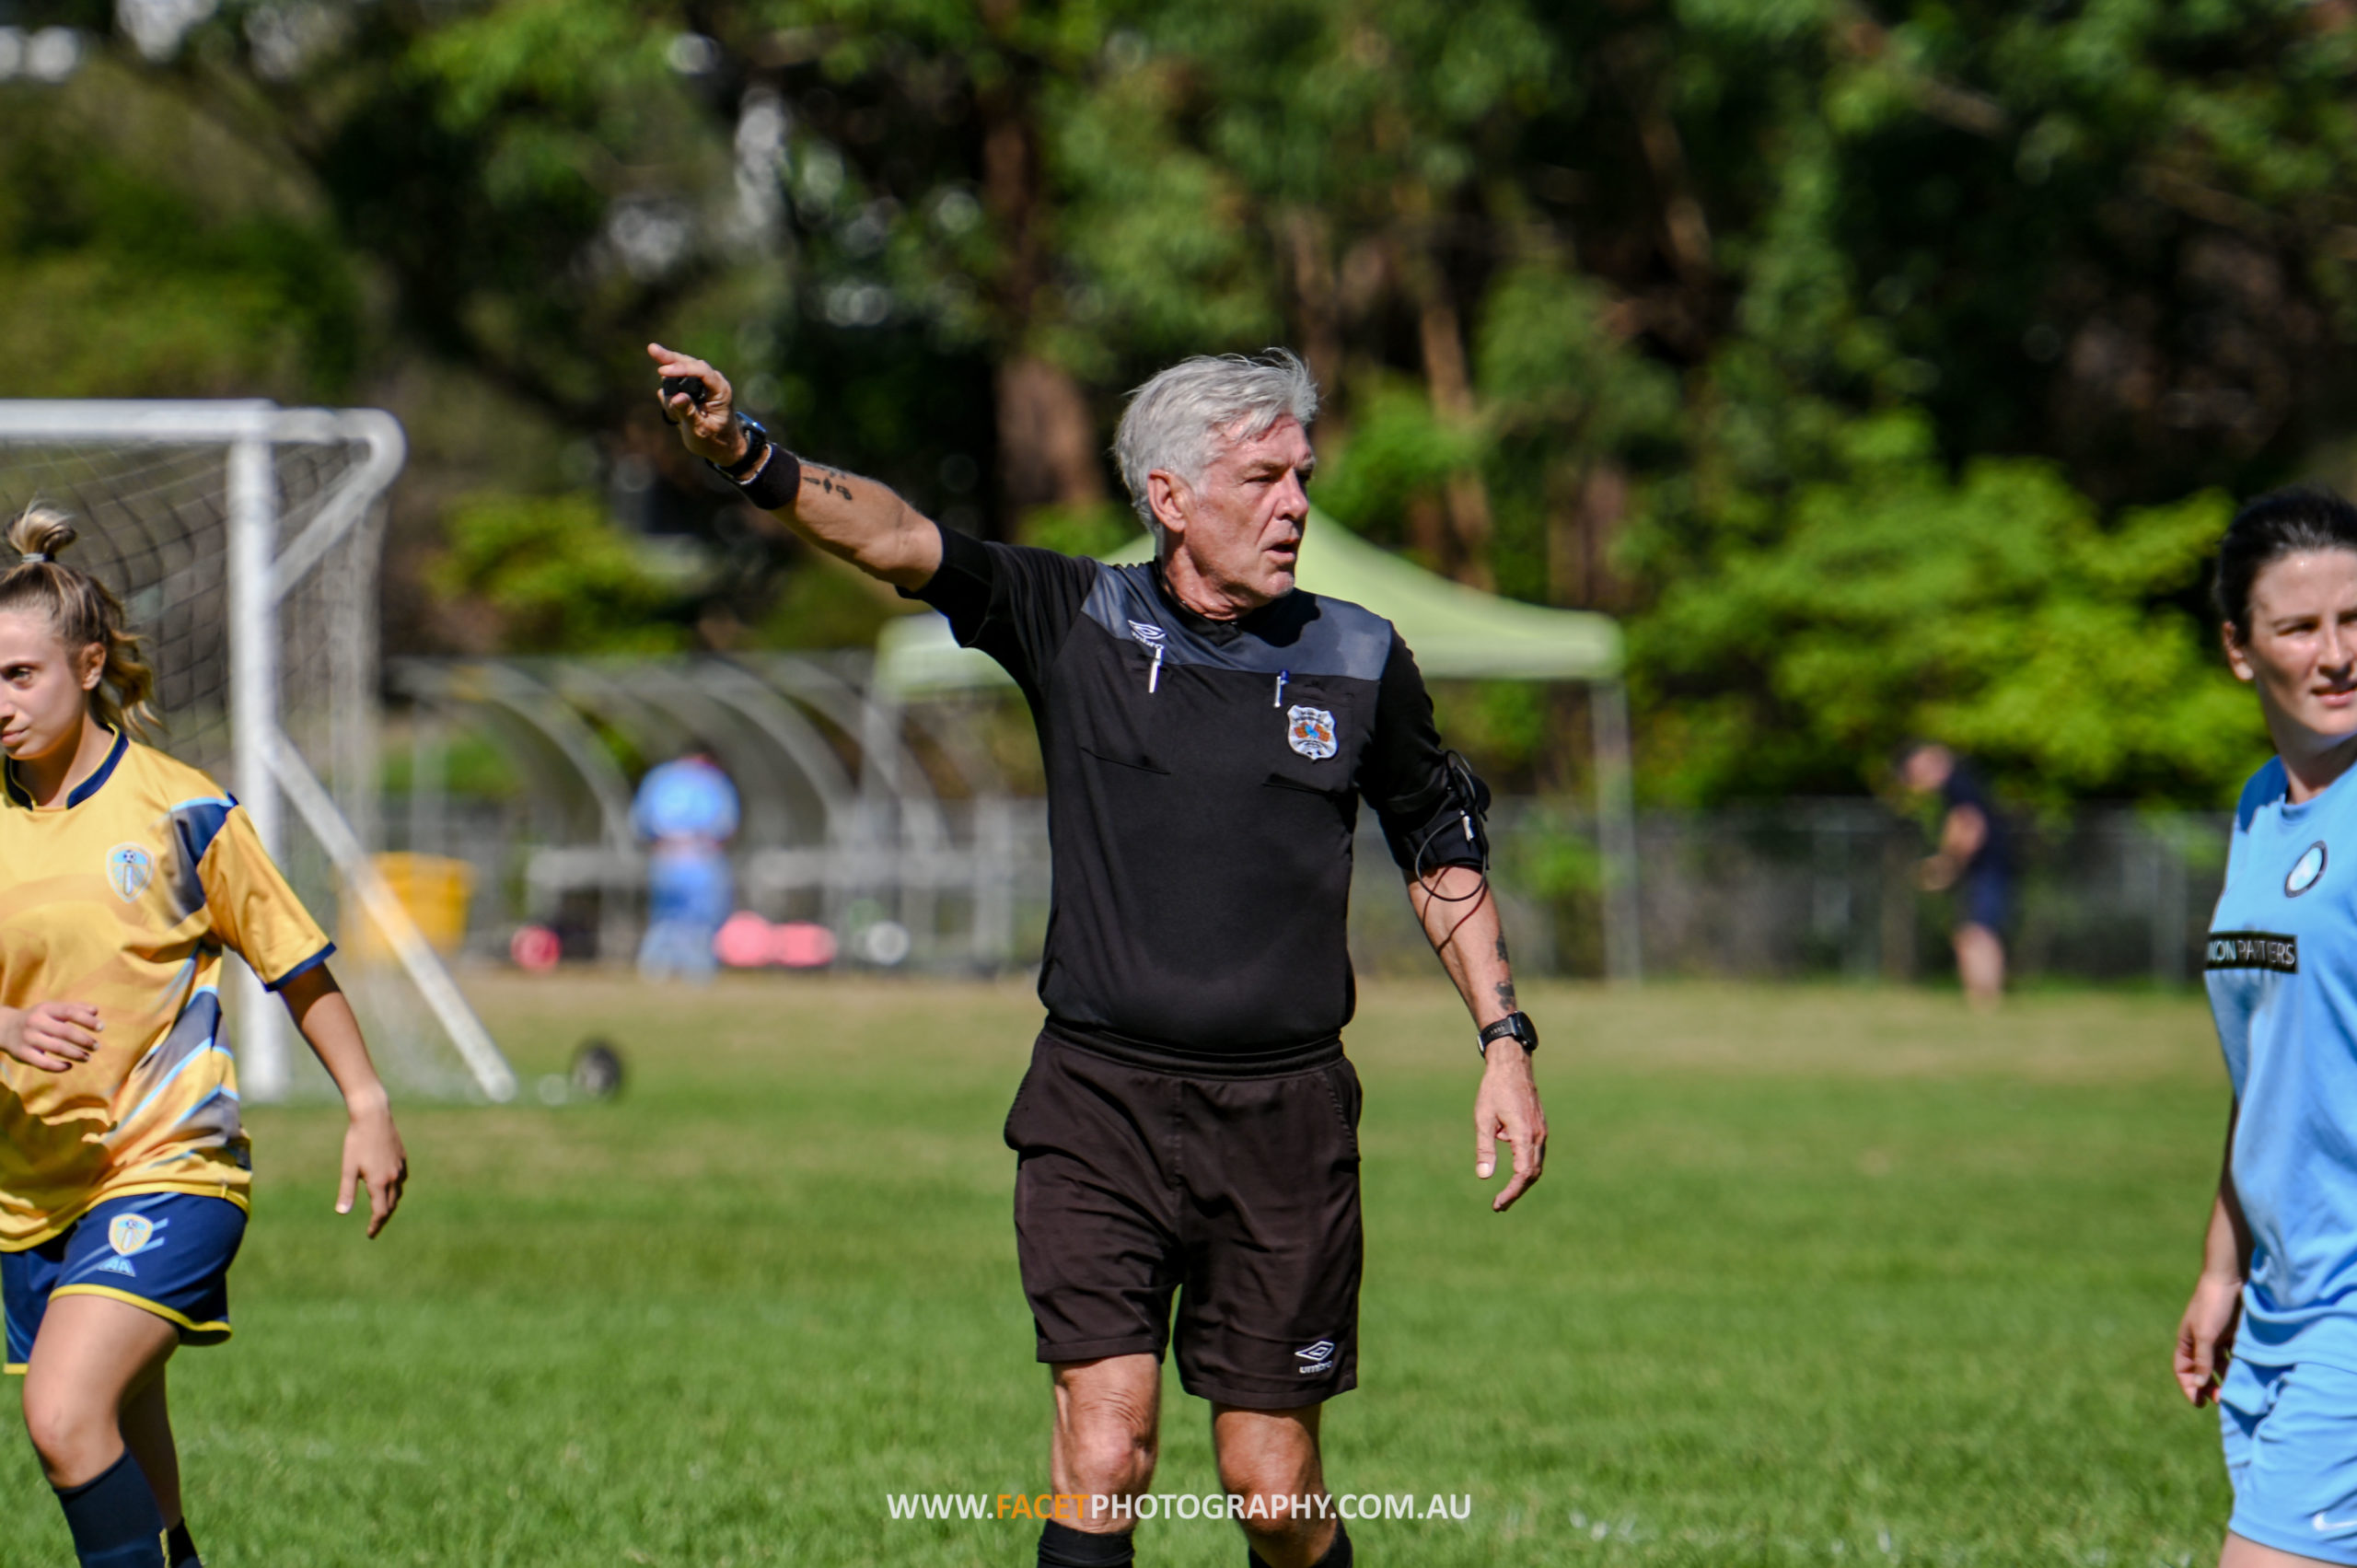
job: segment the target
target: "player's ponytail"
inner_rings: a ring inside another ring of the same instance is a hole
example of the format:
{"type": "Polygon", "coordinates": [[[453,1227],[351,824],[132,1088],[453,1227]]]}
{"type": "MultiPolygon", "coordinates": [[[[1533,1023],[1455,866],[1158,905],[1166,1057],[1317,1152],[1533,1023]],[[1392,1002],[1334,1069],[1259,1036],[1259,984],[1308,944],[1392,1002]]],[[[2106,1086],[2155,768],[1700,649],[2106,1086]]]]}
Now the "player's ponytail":
{"type": "Polygon", "coordinates": [[[59,562],[56,557],[75,540],[78,532],[63,512],[35,503],[19,515],[6,528],[6,555],[0,557],[0,611],[37,609],[50,619],[69,650],[99,645],[106,652],[100,685],[89,694],[93,714],[106,726],[145,735],[156,720],[149,703],[155,689],[155,673],[141,656],[141,639],[124,630],[125,611],[115,594],[88,572],[59,562]]]}
{"type": "Polygon", "coordinates": [[[2321,487],[2301,486],[2274,491],[2247,502],[2237,511],[2220,544],[2213,587],[2213,604],[2220,618],[2232,627],[2236,640],[2247,644],[2251,634],[2251,592],[2258,576],[2266,566],[2289,554],[2336,549],[2357,552],[2357,505],[2321,487]]]}

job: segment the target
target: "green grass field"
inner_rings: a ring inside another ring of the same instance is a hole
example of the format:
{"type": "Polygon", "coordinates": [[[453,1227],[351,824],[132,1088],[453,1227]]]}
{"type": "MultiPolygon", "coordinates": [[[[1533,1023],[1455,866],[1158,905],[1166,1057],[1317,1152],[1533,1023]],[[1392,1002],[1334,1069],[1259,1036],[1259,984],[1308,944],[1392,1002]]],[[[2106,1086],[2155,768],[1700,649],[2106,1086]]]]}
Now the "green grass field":
{"type": "MultiPolygon", "coordinates": [[[[1357,1525],[1363,1561],[1382,1564],[2170,1563],[2212,1561],[2228,1504],[2212,1418],[2182,1407],[2166,1375],[2169,1340],[2193,1266],[2225,1107],[2207,1015],[2191,997],[2037,995],[1991,1021],[1969,1019],[1951,994],[1817,989],[1528,990],[1554,1131],[1550,1175],[1514,1214],[1492,1217],[1469,1167],[1473,1058],[1454,997],[1439,984],[1370,987],[1350,1041],[1368,1091],[1363,1135],[1369,1245],[1359,1388],[1330,1410],[1327,1452],[1337,1491],[1472,1497],[1470,1519],[1357,1525]]],[[[741,981],[696,993],[570,977],[476,982],[483,1011],[528,1075],[551,1071],[593,1029],[621,1043],[635,1074],[619,1102],[551,1109],[405,1109],[414,1175],[406,1209],[377,1244],[330,1211],[340,1118],[318,1108],[254,1113],[260,1196],[234,1285],[237,1341],[178,1359],[172,1375],[194,1527],[215,1568],[388,1564],[1029,1564],[1029,1522],[892,1522],[888,1493],[1044,1492],[1047,1395],[1016,1278],[1002,1122],[1038,1014],[1023,987],[741,981]]],[[[64,1564],[72,1553],[22,1438],[0,1470],[0,1563],[64,1564]]],[[[1213,1492],[1204,1408],[1170,1379],[1160,1492],[1213,1492]]],[[[1144,1527],[1144,1562],[1233,1568],[1243,1559],[1233,1525],[1179,1519],[1144,1527]]]]}

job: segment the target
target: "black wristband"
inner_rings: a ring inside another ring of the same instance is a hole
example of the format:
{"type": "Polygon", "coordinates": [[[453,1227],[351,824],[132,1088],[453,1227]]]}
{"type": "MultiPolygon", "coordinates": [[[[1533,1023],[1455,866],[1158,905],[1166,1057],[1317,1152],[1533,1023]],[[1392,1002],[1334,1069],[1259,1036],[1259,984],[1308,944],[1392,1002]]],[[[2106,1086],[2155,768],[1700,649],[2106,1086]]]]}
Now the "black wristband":
{"type": "Polygon", "coordinates": [[[740,492],[749,502],[765,511],[787,510],[794,505],[800,487],[801,466],[797,456],[772,441],[768,447],[768,462],[750,479],[737,482],[740,492]]]}
{"type": "Polygon", "coordinates": [[[726,467],[707,460],[708,466],[736,485],[745,499],[763,510],[775,511],[792,507],[799,492],[800,462],[795,455],[773,441],[761,424],[739,414],[739,422],[748,435],[748,449],[737,463],[726,467]]]}

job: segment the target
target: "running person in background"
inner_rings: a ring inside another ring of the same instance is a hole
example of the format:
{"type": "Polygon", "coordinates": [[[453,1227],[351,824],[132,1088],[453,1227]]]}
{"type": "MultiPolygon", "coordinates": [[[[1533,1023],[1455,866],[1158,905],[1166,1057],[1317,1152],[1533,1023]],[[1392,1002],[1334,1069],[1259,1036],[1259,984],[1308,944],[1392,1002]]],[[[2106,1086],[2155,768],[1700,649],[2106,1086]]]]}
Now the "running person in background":
{"type": "Polygon", "coordinates": [[[700,983],[711,980],[716,967],[714,939],[733,911],[733,881],[724,845],[738,826],[738,797],[730,780],[709,755],[693,750],[648,772],[633,805],[634,826],[655,847],[648,872],[649,923],[637,958],[641,977],[652,980],[678,977],[700,983]]]}
{"type": "Polygon", "coordinates": [[[1357,1079],[1341,1046],[1355,1004],[1345,923],[1360,801],[1380,820],[1413,905],[1470,1014],[1482,1074],[1474,1098],[1475,1174],[1490,1179],[1506,1141],[1513,1172],[1491,1205],[1504,1211],[1540,1176],[1547,1131],[1529,1061],[1538,1035],[1517,1004],[1480,834],[1486,791],[1440,742],[1414,657],[1391,624],[1361,607],[1296,589],[1317,388],[1290,354],[1187,359],[1141,387],[1122,416],[1115,450],[1157,558],[1131,567],[975,540],[928,522],[880,483],[801,461],[734,416],[727,382],[704,363],[650,347],[687,446],[820,546],[942,610],[960,642],[990,652],[1021,685],[1035,716],[1048,778],[1053,899],[1039,988],[1049,1015],[1004,1130],[1018,1156],[1015,1203],[1018,1260],[1054,1402],[1049,1460],[1054,1493],[1087,1500],[1077,1517],[1042,1526],[1041,1568],[1117,1568],[1132,1562],[1132,1504],[1153,1482],[1165,1352],[1174,1346],[1182,1387],[1211,1402],[1216,1463],[1256,1563],[1271,1568],[1350,1568],[1353,1548],[1322,1479],[1322,1404],[1356,1385],[1361,1244],[1357,1079]]]}
{"type": "Polygon", "coordinates": [[[0,1273],[8,1373],[22,1375],[25,1422],[86,1568],[185,1568],[199,1562],[181,1507],[180,1468],[167,1406],[166,1364],[180,1344],[216,1344],[230,1335],[225,1277],[244,1233],[250,1164],[216,990],[225,950],[237,952],[283,1001],[343,1095],[349,1112],[338,1213],[366,1186],[373,1237],[394,1212],[406,1174],[402,1146],[351,1009],[324,965],[331,947],[279,876],[245,813],[205,775],[132,739],[154,681],[111,591],[56,557],[75,533],[60,515],[33,508],[9,527],[0,587],[0,1273]]]}
{"type": "Polygon", "coordinates": [[[1943,744],[1925,742],[1911,747],[1903,759],[1900,773],[1908,788],[1919,794],[1940,796],[1943,812],[1937,848],[1922,865],[1922,884],[1930,891],[1956,890],[1957,906],[1953,938],[1959,977],[1967,1001],[1978,1009],[1993,1008],[2002,998],[2006,973],[2003,932],[2010,912],[2013,871],[2010,841],[2002,817],[1967,763],[1943,744]]]}
{"type": "Polygon", "coordinates": [[[2235,1499],[2221,1568],[2313,1562],[2357,1564],[2357,783],[2349,776],[2357,754],[2357,507],[2322,492],[2283,492],[2253,500],[2237,514],[2222,542],[2214,584],[2226,655],[2236,677],[2253,687],[2277,754],[2248,781],[2237,805],[2224,882],[2207,944],[2207,983],[2233,1091],[2225,1150],[2197,1283],[2178,1329],[2173,1369],[2192,1404],[2218,1403],[2235,1499]]]}

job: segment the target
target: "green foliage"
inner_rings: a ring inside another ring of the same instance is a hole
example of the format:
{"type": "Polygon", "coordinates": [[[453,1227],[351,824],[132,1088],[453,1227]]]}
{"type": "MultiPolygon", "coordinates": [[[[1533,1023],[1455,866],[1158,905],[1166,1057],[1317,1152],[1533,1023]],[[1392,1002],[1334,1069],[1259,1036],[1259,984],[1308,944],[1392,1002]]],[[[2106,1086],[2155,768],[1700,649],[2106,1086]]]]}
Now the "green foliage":
{"type": "Polygon", "coordinates": [[[2255,709],[2170,598],[2192,588],[2229,509],[2223,496],[2206,493],[2170,507],[2126,510],[2107,525],[2049,462],[1979,459],[1953,478],[1934,456],[1929,426],[1917,415],[1891,413],[1846,429],[1831,475],[1777,502],[1735,492],[1694,519],[1716,548],[1691,562],[1633,634],[1634,656],[1665,709],[1694,717],[1677,724],[1670,788],[1691,798],[1867,786],[1890,749],[1911,734],[1937,737],[1968,750],[2029,796],[2138,796],[2221,800],[2265,752],[2255,709]]]}
{"type": "Polygon", "coordinates": [[[684,583],[665,584],[629,539],[614,528],[595,498],[578,494],[547,497],[483,493],[454,505],[446,523],[448,549],[432,571],[434,587],[444,594],[479,597],[502,616],[506,647],[523,653],[663,653],[679,651],[690,644],[685,627],[663,618],[681,608],[684,583]]]}
{"type": "MultiPolygon", "coordinates": [[[[640,345],[659,337],[715,358],[796,446],[877,476],[960,528],[1095,545],[1102,450],[1122,393],[1178,354],[1293,343],[1326,382],[1320,501],[1367,536],[1514,598],[1610,610],[1631,621],[1641,665],[1638,754],[1650,786],[1689,800],[1778,788],[1858,788],[1893,733],[1925,726],[1988,753],[2027,792],[2214,800],[2250,751],[2253,724],[2204,661],[2193,577],[2215,501],[2292,478],[2345,433],[2349,346],[2357,340],[2357,28],[2344,7],[2268,0],[1960,7],[1946,0],[1561,7],[1526,0],[1285,0],[1233,7],[1151,0],[725,0],[679,12],[594,0],[216,9],[159,65],[114,39],[64,87],[0,84],[0,313],[26,392],[386,397],[467,377],[505,414],[419,459],[442,494],[479,486],[523,448],[639,459],[654,431],[640,345]],[[1945,537],[1900,564],[1896,540],[1997,517],[1976,554],[1945,537]]],[[[832,621],[824,580],[787,585],[788,609],[766,621],[779,556],[738,550],[710,499],[672,477],[665,528],[696,528],[738,587],[727,614],[787,638],[832,621]]],[[[598,629],[548,603],[511,618],[521,638],[670,646],[691,616],[664,592],[614,592],[598,629]]]]}
{"type": "MultiPolygon", "coordinates": [[[[157,145],[170,132],[152,109],[110,102],[126,84],[101,68],[54,98],[37,101],[0,90],[0,332],[10,345],[0,396],[209,396],[269,390],[295,401],[342,395],[359,366],[365,334],[361,292],[352,261],[316,216],[237,191],[224,194],[217,168],[183,178],[157,165],[157,145]]],[[[224,151],[199,134],[187,138],[207,155],[224,151]]],[[[267,171],[248,165],[238,174],[259,183],[267,171]]]]}
{"type": "Polygon", "coordinates": [[[807,553],[786,578],[784,591],[756,630],[754,641],[764,647],[803,649],[863,648],[872,646],[882,627],[896,617],[922,608],[898,600],[891,588],[862,575],[846,563],[814,552],[807,553]]]}
{"type": "Polygon", "coordinates": [[[1138,541],[1144,528],[1135,511],[1125,505],[1110,503],[1095,506],[1042,506],[1028,511],[1023,517],[1023,542],[1076,556],[1102,556],[1138,541]]]}

